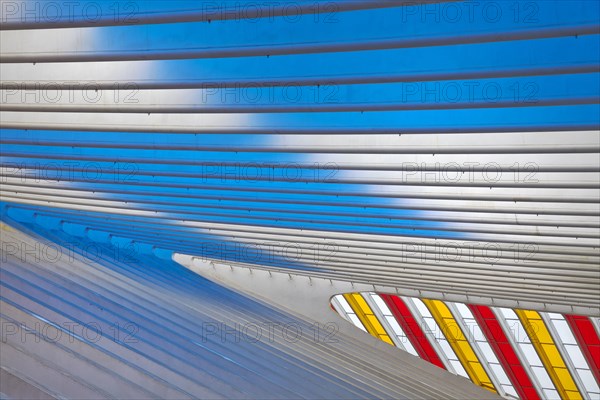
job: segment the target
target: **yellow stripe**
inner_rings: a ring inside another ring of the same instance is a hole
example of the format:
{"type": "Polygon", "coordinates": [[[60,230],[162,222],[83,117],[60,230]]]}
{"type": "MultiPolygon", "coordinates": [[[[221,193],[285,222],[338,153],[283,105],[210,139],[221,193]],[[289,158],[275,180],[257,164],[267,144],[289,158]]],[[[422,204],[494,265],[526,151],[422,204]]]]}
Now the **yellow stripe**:
{"type": "Polygon", "coordinates": [[[343,295],[352,308],[359,319],[370,334],[392,345],[395,345],[365,300],[359,293],[350,293],[343,295]]]}
{"type": "Polygon", "coordinates": [[[491,391],[497,392],[490,378],[480,362],[457,322],[444,302],[437,300],[422,299],[436,321],[441,328],[444,335],[456,354],[459,360],[474,383],[491,391]]]}
{"type": "Polygon", "coordinates": [[[567,400],[583,398],[577,387],[575,382],[562,357],[547,327],[538,312],[527,310],[515,310],[516,313],[528,334],[530,339],[562,399],[567,400]]]}
{"type": "Polygon", "coordinates": [[[0,229],[4,231],[11,232],[16,232],[16,230],[12,228],[12,227],[8,225],[3,222],[0,221],[0,229]]]}

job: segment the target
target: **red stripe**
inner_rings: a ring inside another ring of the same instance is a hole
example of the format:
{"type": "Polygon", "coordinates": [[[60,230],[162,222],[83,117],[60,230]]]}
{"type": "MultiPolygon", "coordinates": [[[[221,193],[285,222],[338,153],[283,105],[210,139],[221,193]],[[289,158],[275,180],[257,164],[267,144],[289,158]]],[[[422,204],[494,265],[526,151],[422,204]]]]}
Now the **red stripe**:
{"type": "Polygon", "coordinates": [[[592,323],[589,318],[583,316],[573,315],[564,315],[575,336],[581,350],[591,370],[595,377],[596,381],[600,384],[600,339],[592,323]]]}
{"type": "Polygon", "coordinates": [[[380,294],[380,297],[385,301],[393,315],[406,334],[411,343],[421,358],[441,368],[446,369],[438,355],[426,337],[423,331],[406,305],[400,297],[392,295],[380,294]]]}
{"type": "Polygon", "coordinates": [[[495,315],[489,307],[476,305],[469,305],[469,307],[482,330],[499,361],[521,399],[540,399],[540,398],[530,378],[508,339],[495,315]]]}

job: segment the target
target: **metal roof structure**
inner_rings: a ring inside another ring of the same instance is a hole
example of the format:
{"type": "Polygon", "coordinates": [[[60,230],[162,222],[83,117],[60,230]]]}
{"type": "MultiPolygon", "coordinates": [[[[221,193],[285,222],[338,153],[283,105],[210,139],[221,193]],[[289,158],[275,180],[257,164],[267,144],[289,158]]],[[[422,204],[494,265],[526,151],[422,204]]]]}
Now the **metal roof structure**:
{"type": "MultiPolygon", "coordinates": [[[[328,295],[356,292],[375,292],[428,300],[443,307],[454,303],[588,317],[600,316],[600,4],[596,1],[264,1],[196,1],[70,2],[1,0],[0,208],[3,222],[17,231],[3,231],[2,318],[49,318],[25,306],[31,302],[48,309],[50,299],[28,293],[35,286],[47,291],[35,275],[51,274],[56,290],[68,296],[67,265],[47,259],[32,263],[18,240],[48,241],[92,261],[94,271],[109,271],[116,284],[133,272],[144,286],[152,265],[161,276],[152,290],[135,286],[156,305],[186,281],[206,286],[207,293],[189,292],[190,301],[214,304],[215,310],[187,310],[182,318],[212,322],[219,310],[263,302],[265,316],[284,306],[295,322],[326,321],[329,316],[295,303],[266,279],[284,276],[309,284],[289,288],[312,305],[318,299],[329,313],[328,295]],[[201,277],[191,278],[182,266],[240,286],[221,291],[201,277]],[[264,297],[226,271],[256,271],[255,287],[264,288],[264,297]],[[123,253],[134,257],[133,270],[122,270],[123,253]],[[252,298],[226,305],[236,290],[252,298]],[[320,283],[310,290],[313,280],[346,290],[335,293],[320,283]],[[17,297],[16,288],[29,295],[17,297]]],[[[291,390],[272,393],[273,397],[416,398],[487,393],[412,356],[404,369],[368,382],[361,376],[381,358],[341,344],[335,351],[349,351],[370,366],[336,375],[336,360],[302,360],[303,346],[272,349],[256,343],[248,352],[281,359],[281,369],[306,362],[316,386],[306,385],[299,375],[283,384],[259,368],[251,372],[291,390]],[[406,380],[415,367],[445,377],[424,382],[406,380]],[[310,369],[317,366],[341,379],[336,383],[310,369]]],[[[232,386],[218,393],[226,397],[257,398],[267,395],[252,384],[232,383],[215,366],[215,381],[192,378],[215,393],[220,381],[232,386]]],[[[10,369],[17,352],[2,362],[3,375],[28,387],[41,387],[26,364],[10,369]]],[[[342,334],[387,353],[383,345],[339,318],[342,334]]],[[[82,291],[101,293],[89,271],[81,270],[82,291]]],[[[164,323],[140,313],[139,328],[166,329],[164,323]]],[[[203,395],[199,388],[169,382],[175,392],[159,392],[168,398],[184,387],[191,397],[203,395]]],[[[392,364],[409,355],[396,351],[380,360],[392,364]]],[[[55,386],[44,386],[52,397],[64,395],[55,386]]],[[[175,346],[192,346],[187,332],[175,346]]],[[[128,298],[130,290],[121,285],[116,295],[128,298]]],[[[116,394],[99,384],[103,398],[116,394]]],[[[214,354],[239,365],[213,347],[214,354]]],[[[173,380],[185,372],[173,367],[173,380]]],[[[243,316],[234,311],[227,323],[243,316]]],[[[12,341],[11,351],[25,351],[12,341]]],[[[197,365],[209,361],[202,352],[197,365]]]]}

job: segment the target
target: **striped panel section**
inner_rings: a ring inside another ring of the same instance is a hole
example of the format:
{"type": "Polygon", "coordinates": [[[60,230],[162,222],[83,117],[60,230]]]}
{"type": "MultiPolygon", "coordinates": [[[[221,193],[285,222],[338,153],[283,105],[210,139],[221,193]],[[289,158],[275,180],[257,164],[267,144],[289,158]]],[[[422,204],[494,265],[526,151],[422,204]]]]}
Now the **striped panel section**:
{"type": "Polygon", "coordinates": [[[488,374],[485,370],[465,336],[453,316],[446,304],[442,301],[425,299],[423,301],[441,328],[444,334],[456,353],[472,381],[478,385],[495,392],[496,390],[488,374]]]}
{"type": "Polygon", "coordinates": [[[600,384],[600,339],[590,319],[584,316],[570,315],[566,314],[565,318],[571,329],[584,356],[597,382],[600,384]]]}
{"type": "Polygon", "coordinates": [[[518,394],[520,398],[534,400],[541,399],[535,387],[521,361],[515,351],[510,341],[504,332],[497,318],[490,308],[486,306],[474,305],[469,305],[469,307],[501,364],[518,394]]]}
{"type": "Polygon", "coordinates": [[[344,294],[344,297],[348,302],[358,317],[369,333],[387,343],[394,345],[393,342],[361,294],[357,293],[352,293],[350,294],[344,294]]]}
{"type": "MultiPolygon", "coordinates": [[[[384,330],[390,333],[397,331],[407,338],[411,348],[395,341],[395,337],[389,336],[398,348],[407,351],[451,372],[470,378],[475,384],[496,392],[504,397],[539,400],[544,399],[577,399],[594,400],[600,396],[600,388],[595,378],[598,372],[594,359],[600,341],[592,318],[582,316],[488,307],[479,305],[457,303],[366,292],[362,295],[373,316],[379,319],[384,330]],[[395,330],[390,322],[391,317],[395,319],[400,329],[395,330]]],[[[366,331],[361,321],[343,298],[350,296],[354,298],[360,293],[353,293],[334,297],[346,303],[355,325],[366,331]]],[[[347,312],[340,312],[347,319],[351,320],[347,312]]],[[[368,331],[378,332],[375,327],[368,331]]]]}
{"type": "Polygon", "coordinates": [[[332,298],[331,302],[335,310],[343,317],[357,327],[363,331],[367,332],[365,327],[360,320],[350,305],[346,300],[343,295],[337,295],[332,298]]]}
{"type": "Polygon", "coordinates": [[[385,302],[381,299],[379,295],[373,292],[363,292],[362,294],[372,311],[388,334],[395,346],[408,352],[413,355],[418,356],[418,354],[414,348],[401,327],[391,313],[385,302]]]}
{"type": "Polygon", "coordinates": [[[402,299],[398,296],[386,294],[380,294],[381,298],[383,299],[398,322],[406,334],[408,338],[420,357],[441,368],[445,368],[444,364],[426,337],[421,327],[412,314],[402,299]]]}
{"type": "Polygon", "coordinates": [[[593,375],[578,344],[574,335],[565,319],[561,314],[553,313],[540,313],[540,314],[555,342],[559,351],[581,394],[585,400],[594,400],[600,397],[600,388],[595,380],[593,375]]]}
{"type": "Polygon", "coordinates": [[[350,322],[355,326],[361,330],[366,331],[365,326],[360,321],[354,312],[354,311],[350,305],[342,295],[338,295],[331,298],[331,303],[333,310],[350,322]]]}
{"type": "Polygon", "coordinates": [[[470,310],[465,304],[452,302],[446,302],[446,304],[455,318],[460,328],[465,334],[466,339],[472,347],[475,354],[488,374],[498,394],[504,397],[516,397],[517,393],[514,388],[501,364],[470,310]]]}
{"type": "Polygon", "coordinates": [[[577,387],[575,382],[565,363],[546,325],[538,312],[530,310],[514,310],[525,328],[530,339],[545,367],[562,399],[575,400],[583,398],[577,387]]]}
{"type": "Polygon", "coordinates": [[[496,315],[505,333],[513,345],[516,352],[526,368],[532,381],[536,387],[541,396],[547,399],[560,399],[560,396],[535,348],[531,342],[524,326],[513,309],[494,307],[492,309],[496,315]]]}
{"type": "Polygon", "coordinates": [[[469,376],[460,361],[454,350],[445,337],[440,326],[432,315],[430,311],[421,299],[417,298],[403,297],[405,303],[423,329],[432,346],[436,351],[442,360],[448,371],[464,377],[468,379],[469,376]]]}

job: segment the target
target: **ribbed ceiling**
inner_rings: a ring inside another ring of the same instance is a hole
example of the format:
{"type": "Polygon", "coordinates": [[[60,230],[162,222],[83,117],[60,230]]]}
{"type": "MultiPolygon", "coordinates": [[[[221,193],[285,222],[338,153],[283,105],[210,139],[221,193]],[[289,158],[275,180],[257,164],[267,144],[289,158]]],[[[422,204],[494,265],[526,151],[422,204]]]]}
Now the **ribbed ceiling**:
{"type": "Polygon", "coordinates": [[[600,198],[599,73],[600,58],[599,7],[597,1],[559,1],[500,3],[445,2],[422,5],[373,2],[298,2],[257,17],[244,1],[231,9],[199,9],[196,2],[138,2],[114,19],[104,7],[102,17],[50,18],[39,5],[39,19],[5,7],[2,39],[2,207],[5,220],[34,221],[42,228],[94,234],[109,234],[138,245],[243,265],[252,265],[365,283],[421,290],[434,299],[449,295],[493,306],[497,300],[546,311],[570,309],[581,314],[598,315],[600,198]]]}

